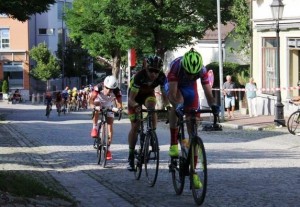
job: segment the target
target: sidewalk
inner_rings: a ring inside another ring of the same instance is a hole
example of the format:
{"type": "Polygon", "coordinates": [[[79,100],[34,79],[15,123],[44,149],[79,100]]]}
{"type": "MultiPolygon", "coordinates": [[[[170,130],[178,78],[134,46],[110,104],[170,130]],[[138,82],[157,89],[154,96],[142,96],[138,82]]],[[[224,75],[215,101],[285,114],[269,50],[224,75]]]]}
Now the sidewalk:
{"type": "MultiPolygon", "coordinates": [[[[257,117],[251,117],[251,119],[248,115],[244,115],[239,112],[240,111],[236,111],[234,112],[235,118],[231,119],[228,119],[225,112],[225,120],[220,124],[224,127],[227,127],[236,129],[249,130],[256,130],[260,131],[263,130],[267,130],[278,129],[287,131],[287,127],[276,127],[274,123],[274,115],[261,115],[257,117]]],[[[287,124],[287,120],[286,118],[286,122],[287,124]]]]}

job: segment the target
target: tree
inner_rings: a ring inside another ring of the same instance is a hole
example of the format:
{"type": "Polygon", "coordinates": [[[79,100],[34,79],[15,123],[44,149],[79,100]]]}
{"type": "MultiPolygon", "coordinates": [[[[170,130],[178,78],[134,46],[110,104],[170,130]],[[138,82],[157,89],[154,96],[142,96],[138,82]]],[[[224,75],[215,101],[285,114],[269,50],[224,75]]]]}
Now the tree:
{"type": "Polygon", "coordinates": [[[100,2],[96,0],[79,0],[74,2],[72,10],[67,10],[66,15],[66,23],[70,31],[70,36],[73,40],[81,42],[83,48],[88,50],[91,55],[96,58],[99,56],[105,59],[109,59],[113,70],[113,74],[118,77],[121,60],[122,55],[128,54],[126,52],[129,47],[128,42],[132,41],[135,39],[128,34],[130,30],[126,25],[122,26],[122,24],[117,24],[118,21],[122,21],[115,10],[121,9],[116,1],[114,5],[111,5],[111,1],[102,1],[100,2]]]}
{"type": "Polygon", "coordinates": [[[49,89],[49,80],[53,78],[57,78],[60,76],[61,72],[58,62],[56,58],[50,51],[47,47],[46,43],[41,43],[37,46],[31,49],[29,54],[32,59],[36,61],[36,66],[30,71],[30,75],[38,80],[47,81],[47,89],[49,89]]]}
{"type": "Polygon", "coordinates": [[[7,94],[9,90],[8,81],[6,80],[4,80],[2,86],[2,92],[6,94],[7,94]]]}
{"type": "Polygon", "coordinates": [[[6,1],[0,1],[0,13],[9,15],[12,18],[18,19],[20,21],[25,21],[29,19],[31,15],[38,13],[40,14],[49,10],[50,5],[55,3],[57,1],[55,0],[8,0],[6,1]]]}
{"type": "MultiPolygon", "coordinates": [[[[90,57],[87,51],[88,50],[83,49],[79,43],[72,41],[67,41],[64,51],[64,77],[68,77],[70,81],[71,76],[72,77],[80,77],[84,75],[88,76],[89,74],[90,76],[90,71],[88,67],[90,63],[90,57]]],[[[57,58],[61,59],[62,61],[62,45],[58,44],[57,58]]]]}
{"type": "Polygon", "coordinates": [[[241,51],[247,54],[249,54],[251,45],[250,46],[252,31],[251,32],[250,9],[250,1],[248,0],[233,0],[233,5],[231,9],[232,19],[232,21],[236,24],[235,29],[231,36],[240,43],[240,45],[236,52],[241,52],[241,51]]]}
{"type": "MultiPolygon", "coordinates": [[[[67,12],[66,20],[70,33],[71,38],[80,40],[84,48],[88,49],[91,54],[95,56],[111,56],[112,62],[117,65],[112,69],[117,71],[122,54],[126,53],[128,49],[133,47],[142,51],[143,54],[148,53],[155,53],[163,57],[166,51],[175,49],[176,47],[191,44],[195,38],[201,39],[207,29],[214,29],[217,21],[217,7],[215,1],[207,0],[200,1],[196,0],[187,0],[179,1],[175,0],[163,1],[147,0],[143,1],[135,0],[105,0],[100,3],[96,0],[78,0],[74,2],[73,8],[67,12]]],[[[222,0],[222,19],[223,23],[231,19],[229,9],[232,4],[232,0],[222,0]]],[[[118,72],[112,72],[116,75],[118,72]]]]}

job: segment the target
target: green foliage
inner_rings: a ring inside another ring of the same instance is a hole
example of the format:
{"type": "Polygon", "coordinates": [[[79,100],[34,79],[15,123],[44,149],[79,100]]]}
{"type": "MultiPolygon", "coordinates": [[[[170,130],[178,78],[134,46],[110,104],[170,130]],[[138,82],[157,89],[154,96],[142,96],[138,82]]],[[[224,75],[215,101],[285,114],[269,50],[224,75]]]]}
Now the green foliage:
{"type": "MultiPolygon", "coordinates": [[[[148,0],[144,1],[132,0],[105,0],[100,2],[97,0],[78,0],[74,1],[73,8],[67,11],[66,18],[67,25],[70,30],[70,35],[73,40],[79,40],[82,44],[83,48],[87,49],[92,56],[100,56],[109,58],[117,65],[113,65],[113,70],[117,70],[122,56],[127,54],[128,48],[135,48],[143,54],[148,53],[155,53],[163,57],[166,51],[175,49],[176,47],[185,45],[192,44],[193,38],[201,38],[207,29],[213,29],[217,21],[217,10],[216,1],[206,0],[201,1],[195,0],[187,0],[179,1],[175,0],[163,1],[152,1],[148,0]]],[[[225,22],[231,19],[229,9],[232,4],[232,0],[221,0],[222,21],[225,22]]]]}
{"type": "Polygon", "coordinates": [[[6,80],[4,80],[2,84],[2,92],[4,93],[8,93],[9,89],[8,81],[6,80]]]}
{"type": "MultiPolygon", "coordinates": [[[[237,87],[244,87],[245,85],[248,81],[250,74],[250,66],[248,65],[241,65],[234,63],[229,62],[225,62],[224,64],[223,62],[223,82],[227,81],[226,80],[226,76],[229,75],[233,76],[232,77],[232,81],[236,83],[237,85],[237,87]]],[[[205,66],[209,70],[213,70],[214,74],[214,83],[213,88],[220,88],[219,69],[219,63],[217,62],[213,62],[205,66]]]]}
{"type": "MultiPolygon", "coordinates": [[[[64,55],[64,77],[80,77],[83,75],[88,75],[91,73],[88,69],[89,63],[90,65],[89,59],[90,57],[87,51],[88,50],[83,49],[79,43],[72,41],[68,41],[65,46],[64,55]]],[[[58,46],[57,56],[61,61],[62,59],[62,46],[60,43],[58,46]]],[[[62,61],[60,63],[62,64],[62,61]]]]}
{"type": "Polygon", "coordinates": [[[235,40],[239,41],[240,45],[237,51],[242,51],[242,50],[247,53],[249,53],[250,49],[250,43],[252,32],[251,33],[250,8],[250,1],[246,0],[233,0],[233,5],[230,11],[231,11],[232,17],[232,21],[237,24],[235,24],[235,31],[231,35],[235,40]]]}
{"type": "Polygon", "coordinates": [[[6,14],[13,18],[17,19],[20,21],[25,21],[29,19],[31,15],[38,13],[40,14],[47,11],[48,10],[50,5],[55,3],[57,1],[55,0],[10,0],[4,1],[2,0],[0,3],[0,13],[2,14],[6,14]]]}
{"type": "Polygon", "coordinates": [[[51,54],[50,50],[48,49],[46,44],[41,42],[38,46],[34,47],[30,50],[30,54],[29,54],[32,59],[36,61],[36,66],[30,71],[30,75],[39,80],[45,81],[49,80],[53,78],[58,78],[61,73],[59,65],[57,60],[55,56],[51,54]]]}

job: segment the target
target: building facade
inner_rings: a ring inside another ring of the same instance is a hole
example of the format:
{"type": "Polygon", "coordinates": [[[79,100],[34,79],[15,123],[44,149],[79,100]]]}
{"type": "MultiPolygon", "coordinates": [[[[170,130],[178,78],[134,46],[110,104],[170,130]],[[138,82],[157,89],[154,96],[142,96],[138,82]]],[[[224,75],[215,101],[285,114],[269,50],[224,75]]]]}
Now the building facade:
{"type": "Polygon", "coordinates": [[[0,81],[6,80],[9,82],[9,86],[10,90],[22,89],[23,95],[28,96],[30,83],[29,76],[29,32],[28,21],[24,22],[17,21],[7,17],[6,15],[1,15],[0,18],[0,81]]]}
{"type": "Polygon", "coordinates": [[[264,115],[273,115],[275,112],[275,106],[277,98],[276,93],[276,85],[277,77],[280,77],[280,87],[282,102],[284,106],[284,116],[288,116],[292,112],[296,110],[295,106],[289,105],[289,100],[294,96],[299,96],[299,91],[298,87],[300,78],[300,16],[298,9],[300,6],[300,1],[294,0],[282,0],[284,7],[282,19],[279,22],[279,41],[280,71],[278,75],[276,74],[277,60],[276,22],[273,18],[270,5],[272,4],[273,0],[257,0],[252,2],[253,48],[253,58],[252,60],[253,76],[257,84],[258,90],[258,113],[264,115]]]}

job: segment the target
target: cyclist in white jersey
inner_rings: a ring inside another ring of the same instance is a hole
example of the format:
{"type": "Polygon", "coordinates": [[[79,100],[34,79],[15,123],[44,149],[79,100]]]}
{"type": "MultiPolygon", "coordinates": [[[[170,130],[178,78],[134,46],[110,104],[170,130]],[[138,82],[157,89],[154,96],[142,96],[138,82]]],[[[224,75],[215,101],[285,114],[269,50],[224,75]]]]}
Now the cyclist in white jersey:
{"type": "MultiPolygon", "coordinates": [[[[104,86],[102,90],[100,91],[99,87],[95,86],[90,99],[89,102],[91,108],[96,110],[95,116],[93,118],[93,125],[91,133],[91,137],[96,138],[97,136],[98,121],[99,115],[98,110],[99,112],[101,108],[107,108],[111,109],[116,107],[118,110],[123,108],[122,107],[122,97],[120,89],[117,86],[117,81],[115,77],[113,76],[107,76],[104,81],[104,86]]],[[[113,128],[114,114],[113,112],[109,112],[107,113],[108,135],[108,143],[109,147],[112,142],[113,132],[113,128]]],[[[108,147],[107,155],[107,159],[111,161],[112,157],[110,149],[108,147]]]]}

